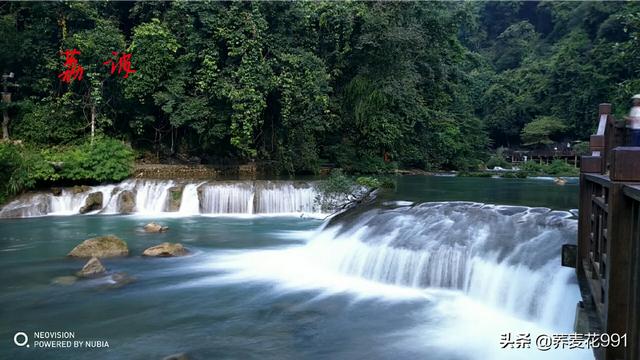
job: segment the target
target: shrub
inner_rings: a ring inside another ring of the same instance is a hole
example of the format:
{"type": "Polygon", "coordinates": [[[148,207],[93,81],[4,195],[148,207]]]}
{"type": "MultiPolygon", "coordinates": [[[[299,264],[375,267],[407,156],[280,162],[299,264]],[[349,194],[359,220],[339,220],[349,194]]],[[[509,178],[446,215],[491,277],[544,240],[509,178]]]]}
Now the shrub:
{"type": "Polygon", "coordinates": [[[377,178],[365,176],[364,176],[356,178],[356,184],[370,188],[377,188],[381,186],[381,183],[377,178]]]}
{"type": "Polygon", "coordinates": [[[56,181],[86,181],[91,182],[120,181],[131,175],[133,167],[134,154],[132,150],[117,140],[105,138],[96,138],[93,143],[89,142],[76,146],[41,150],[20,144],[5,142],[0,142],[0,203],[6,201],[8,197],[15,195],[25,190],[33,188],[38,184],[56,181]]]}
{"type": "Polygon", "coordinates": [[[117,140],[106,138],[96,138],[93,143],[89,142],[84,143],[76,147],[65,148],[57,151],[49,151],[45,156],[49,161],[61,163],[61,169],[58,174],[60,179],[75,181],[96,181],[100,182],[109,181],[119,181],[124,179],[131,175],[133,167],[134,155],[134,151],[117,140]]]}
{"type": "Polygon", "coordinates": [[[495,174],[488,172],[461,172],[456,176],[461,177],[491,177],[495,174]]]}
{"type": "Polygon", "coordinates": [[[12,144],[3,142],[4,143],[0,143],[0,167],[3,171],[0,171],[0,202],[4,202],[10,196],[22,190],[24,179],[21,175],[19,170],[22,165],[22,160],[17,147],[12,144]]]}
{"type": "Polygon", "coordinates": [[[533,161],[527,161],[520,166],[521,171],[525,171],[534,176],[541,175],[543,175],[545,171],[545,166],[537,162],[533,161]]]}
{"type": "Polygon", "coordinates": [[[521,170],[529,173],[530,175],[535,176],[551,175],[558,176],[575,176],[579,175],[579,169],[561,160],[556,159],[550,164],[541,164],[533,161],[529,161],[521,165],[521,170]]]}
{"type": "Polygon", "coordinates": [[[396,187],[396,183],[394,179],[389,177],[388,177],[381,179],[381,183],[380,187],[382,188],[389,189],[395,189],[396,187]]]}
{"type": "Polygon", "coordinates": [[[525,171],[518,171],[514,172],[506,172],[501,175],[502,178],[526,178],[528,175],[529,174],[525,171]]]}
{"type": "Polygon", "coordinates": [[[506,169],[511,169],[511,164],[506,161],[503,157],[497,155],[493,155],[486,161],[486,166],[488,169],[492,169],[497,166],[506,169]]]}
{"type": "Polygon", "coordinates": [[[579,175],[579,169],[561,160],[554,160],[552,163],[546,166],[546,173],[550,175],[565,176],[575,176],[579,175]]]}

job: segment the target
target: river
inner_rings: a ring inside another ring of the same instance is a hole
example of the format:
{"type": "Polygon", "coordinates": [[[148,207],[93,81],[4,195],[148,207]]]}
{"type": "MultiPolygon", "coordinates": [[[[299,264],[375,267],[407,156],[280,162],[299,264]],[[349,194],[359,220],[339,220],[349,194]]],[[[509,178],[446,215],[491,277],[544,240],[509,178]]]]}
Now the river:
{"type": "MultiPolygon", "coordinates": [[[[155,184],[119,186],[137,189],[137,201],[148,209],[131,215],[103,214],[70,216],[80,204],[71,197],[45,216],[0,220],[0,339],[0,359],[161,359],[170,354],[186,352],[190,359],[478,359],[591,359],[589,350],[563,350],[501,349],[501,335],[508,333],[552,334],[572,332],[574,310],[579,295],[573,271],[559,266],[560,244],[575,243],[576,221],[568,211],[577,207],[577,185],[575,180],[562,187],[547,179],[507,179],[399,176],[396,190],[386,192],[376,204],[326,223],[318,212],[308,186],[292,185],[226,185],[209,189],[199,205],[185,200],[196,193],[195,186],[185,186],[181,211],[163,214],[151,201],[167,195],[155,184]],[[136,281],[119,288],[112,288],[109,277],[78,281],[68,286],[51,283],[57,277],[70,275],[81,268],[85,261],[66,258],[66,254],[85,238],[113,233],[128,242],[131,257],[102,260],[108,271],[129,273],[136,281]],[[13,345],[13,335],[20,330],[29,335],[41,331],[72,331],[76,340],[108,341],[109,347],[46,349],[13,345]],[[192,254],[177,258],[141,258],[143,249],[165,241],[184,243],[192,254]],[[168,232],[153,235],[140,230],[143,225],[153,220],[170,227],[168,232]]],[[[104,194],[116,194],[111,187],[104,194]]]]}

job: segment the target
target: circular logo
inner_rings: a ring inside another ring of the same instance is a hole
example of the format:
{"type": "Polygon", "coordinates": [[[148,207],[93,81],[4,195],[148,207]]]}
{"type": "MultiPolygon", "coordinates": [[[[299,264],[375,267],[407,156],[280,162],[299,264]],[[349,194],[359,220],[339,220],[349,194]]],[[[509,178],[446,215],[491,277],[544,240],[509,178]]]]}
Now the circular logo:
{"type": "Polygon", "coordinates": [[[17,332],[14,336],[13,340],[15,345],[16,345],[21,347],[27,345],[25,346],[30,347],[27,344],[29,340],[28,335],[24,332],[17,332]]]}

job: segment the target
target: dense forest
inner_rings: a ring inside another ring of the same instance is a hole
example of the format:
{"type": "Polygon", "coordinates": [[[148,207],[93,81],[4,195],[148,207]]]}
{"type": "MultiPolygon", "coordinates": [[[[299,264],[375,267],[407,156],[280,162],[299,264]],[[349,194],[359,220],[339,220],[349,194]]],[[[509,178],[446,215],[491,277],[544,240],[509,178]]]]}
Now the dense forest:
{"type": "Polygon", "coordinates": [[[6,2],[0,5],[0,64],[3,74],[14,73],[16,77],[6,80],[13,102],[2,105],[9,115],[8,132],[12,141],[0,147],[1,179],[14,193],[39,181],[72,180],[115,180],[128,176],[127,162],[134,157],[153,161],[219,164],[261,162],[277,173],[315,173],[323,163],[358,173],[384,172],[398,167],[428,169],[478,169],[497,146],[530,147],[557,141],[585,140],[593,130],[598,102],[611,101],[618,113],[627,111],[629,96],[640,91],[640,4],[635,2],[513,2],[6,2]],[[84,69],[83,77],[66,84],[58,75],[65,70],[65,50],[78,49],[77,61],[84,69]],[[130,54],[132,73],[126,78],[104,65],[114,52],[130,54]]]}

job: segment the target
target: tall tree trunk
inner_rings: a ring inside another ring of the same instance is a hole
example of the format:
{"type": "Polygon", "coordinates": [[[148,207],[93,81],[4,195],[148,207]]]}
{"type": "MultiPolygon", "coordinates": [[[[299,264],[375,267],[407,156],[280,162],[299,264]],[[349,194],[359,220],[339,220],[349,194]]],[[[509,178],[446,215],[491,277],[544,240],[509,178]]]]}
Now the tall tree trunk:
{"type": "Polygon", "coordinates": [[[96,105],[94,104],[92,104],[91,109],[91,140],[92,144],[95,136],[95,129],[96,111],[96,105]]]}
{"type": "Polygon", "coordinates": [[[7,110],[3,110],[3,114],[2,129],[3,137],[2,135],[3,140],[9,140],[9,134],[8,130],[9,120],[9,116],[7,110]]]}
{"type": "MultiPolygon", "coordinates": [[[[9,140],[9,133],[8,129],[10,120],[8,112],[9,111],[5,108],[3,111],[2,132],[2,139],[5,140],[9,140]]],[[[11,101],[11,94],[7,92],[3,92],[2,97],[3,102],[8,105],[11,101]]]]}

